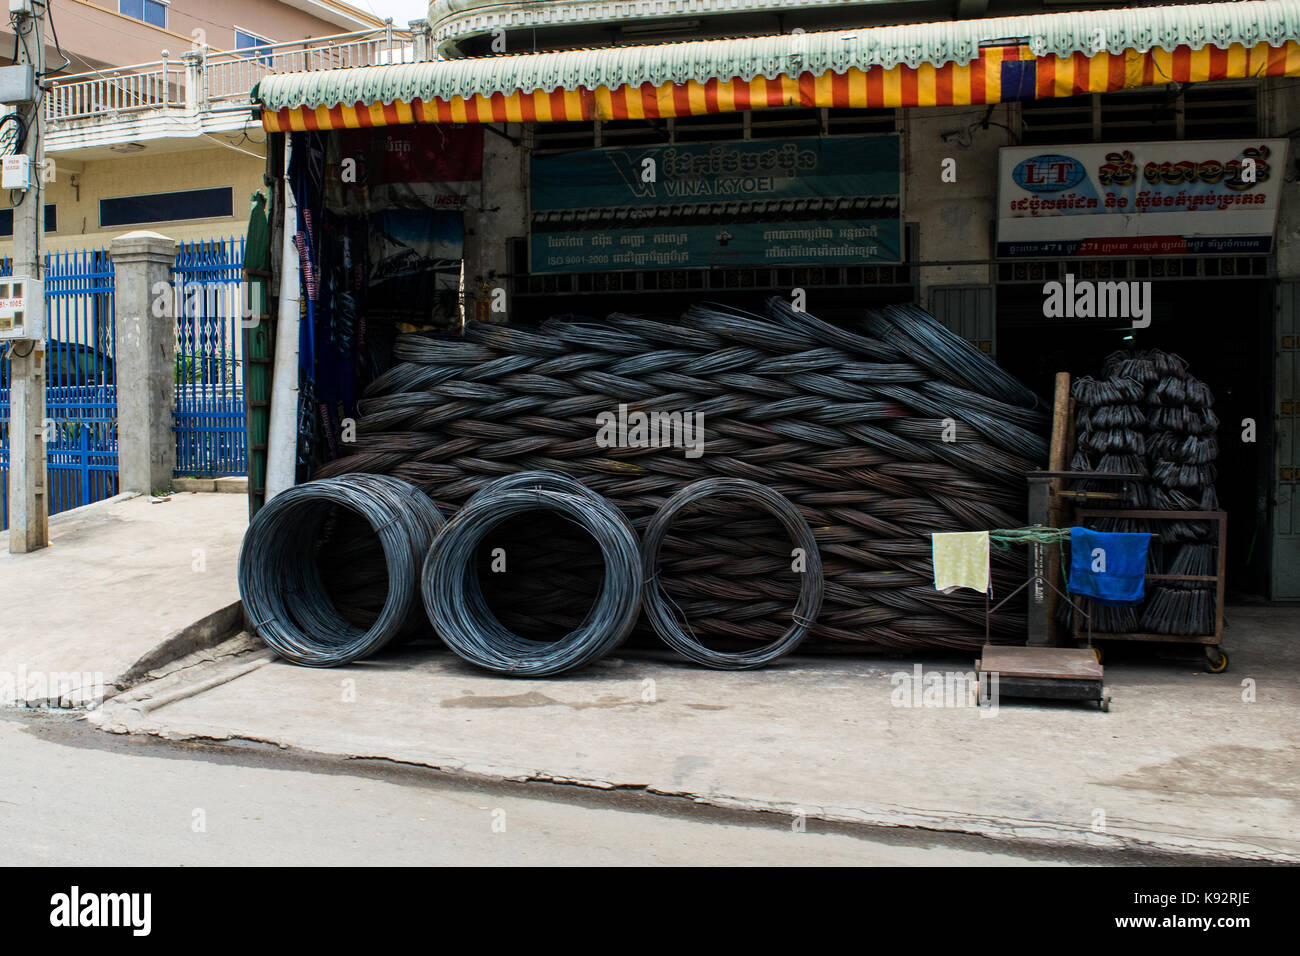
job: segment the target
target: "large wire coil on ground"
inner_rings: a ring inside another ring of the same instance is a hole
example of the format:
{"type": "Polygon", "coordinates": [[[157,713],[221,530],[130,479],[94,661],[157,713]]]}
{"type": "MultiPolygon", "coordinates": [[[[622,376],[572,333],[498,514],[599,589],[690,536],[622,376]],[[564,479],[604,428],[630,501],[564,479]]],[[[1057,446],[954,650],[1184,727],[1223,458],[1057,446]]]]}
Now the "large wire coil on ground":
{"type": "Polygon", "coordinates": [[[613,650],[629,635],[637,620],[641,604],[642,573],[636,533],[626,518],[603,498],[570,477],[552,473],[525,472],[511,475],[489,485],[473,496],[440,533],[427,554],[421,581],[423,604],[437,634],[460,658],[485,669],[514,676],[538,677],[557,674],[587,665],[613,650]],[[598,596],[576,628],[550,642],[520,636],[502,624],[485,599],[475,556],[489,531],[515,516],[541,510],[557,513],[587,533],[596,542],[604,562],[598,596]]]}
{"type": "Polygon", "coordinates": [[[645,584],[643,604],[647,617],[655,632],[663,641],[687,659],[715,669],[742,670],[766,666],[796,649],[815,622],[822,606],[824,581],[819,551],[812,531],[797,509],[783,496],[755,482],[734,478],[712,478],[693,483],[673,494],[655,514],[646,527],[641,546],[645,584]],[[794,547],[782,553],[782,561],[788,556],[802,577],[798,599],[791,613],[791,624],[777,640],[759,647],[736,651],[715,649],[706,645],[694,634],[681,611],[659,582],[659,552],[670,525],[681,511],[706,500],[720,497],[757,505],[774,516],[790,537],[794,547]]]}
{"type": "Polygon", "coordinates": [[[407,482],[385,475],[352,474],[300,484],[277,494],[256,513],[245,534],[238,562],[238,585],[245,609],[260,637],[280,656],[296,664],[317,667],[337,666],[367,657],[392,641],[428,629],[417,593],[422,561],[445,519],[433,501],[407,482]],[[355,534],[330,534],[342,511],[361,518],[381,548],[387,586],[381,606],[368,624],[360,625],[339,604],[321,566],[321,549],[353,547],[355,534]]]}
{"type": "MultiPolygon", "coordinates": [[[[789,499],[815,533],[825,573],[824,607],[808,638],[822,649],[976,647],[984,641],[984,599],[975,593],[946,595],[933,589],[930,534],[1024,525],[1026,473],[1046,464],[1048,415],[1025,387],[918,308],[895,305],[842,328],[773,298],[762,316],[720,306],[695,305],[676,321],[616,314],[603,320],[551,319],[534,328],[470,323],[462,340],[448,340],[413,334],[397,337],[393,365],[369,386],[360,404],[353,454],[323,464],[319,475],[386,472],[417,484],[452,513],[487,484],[515,472],[540,470],[570,475],[620,509],[640,530],[677,490],[706,477],[745,478],[789,499]],[[631,412],[704,415],[705,452],[691,459],[679,448],[601,445],[598,416],[621,408],[631,412]]],[[[800,583],[763,560],[788,543],[771,517],[755,519],[751,511],[684,517],[675,524],[661,556],[660,581],[700,636],[773,644],[784,632],[800,583]]],[[[572,585],[599,574],[601,563],[594,554],[545,570],[550,541],[517,542],[539,569],[495,606],[512,628],[574,626],[586,604],[562,599],[572,585]]],[[[1024,553],[1008,550],[992,555],[994,589],[1008,592],[1024,581],[1024,553]]],[[[1019,639],[1025,625],[1023,613],[1003,610],[992,619],[993,638],[1019,639]]]]}

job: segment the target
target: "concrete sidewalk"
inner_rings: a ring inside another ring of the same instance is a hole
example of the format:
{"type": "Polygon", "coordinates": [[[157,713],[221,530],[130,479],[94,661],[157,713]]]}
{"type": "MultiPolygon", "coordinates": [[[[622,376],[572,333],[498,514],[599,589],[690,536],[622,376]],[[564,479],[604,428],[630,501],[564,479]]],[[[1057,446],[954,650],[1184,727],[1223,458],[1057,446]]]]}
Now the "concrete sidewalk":
{"type": "MultiPolygon", "coordinates": [[[[1113,703],[1108,715],[1086,705],[1002,701],[990,718],[973,706],[900,706],[902,681],[913,673],[913,659],[799,658],[760,672],[714,672],[631,652],[569,677],[541,680],[506,680],[472,669],[438,646],[417,646],[344,668],[319,670],[283,664],[248,635],[225,646],[223,661],[185,668],[107,704],[89,718],[105,729],[178,738],[251,739],[309,751],[422,765],[457,774],[635,789],[719,805],[874,825],[912,827],[1068,845],[1169,851],[1195,857],[1300,862],[1300,645],[1300,610],[1232,608],[1227,646],[1234,662],[1226,675],[1205,674],[1200,660],[1166,661],[1134,650],[1112,654],[1106,672],[1113,703]]],[[[971,670],[970,658],[930,657],[924,672],[971,670]]]]}
{"type": "Polygon", "coordinates": [[[51,547],[26,555],[9,555],[6,536],[0,534],[0,591],[7,607],[0,621],[0,705],[91,706],[123,689],[155,667],[228,636],[240,622],[235,566],[247,518],[247,501],[239,496],[222,494],[178,494],[155,504],[146,496],[116,498],[50,518],[51,547]]]}

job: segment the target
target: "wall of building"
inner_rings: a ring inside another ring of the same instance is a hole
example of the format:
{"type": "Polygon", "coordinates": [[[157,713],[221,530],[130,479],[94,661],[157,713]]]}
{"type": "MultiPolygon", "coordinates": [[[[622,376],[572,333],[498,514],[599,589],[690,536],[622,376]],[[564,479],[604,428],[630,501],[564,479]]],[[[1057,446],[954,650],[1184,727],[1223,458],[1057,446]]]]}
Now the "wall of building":
{"type": "MultiPolygon", "coordinates": [[[[49,251],[107,247],[114,236],[138,229],[148,229],[182,241],[243,235],[246,230],[250,195],[262,186],[264,161],[221,147],[151,155],[145,154],[84,162],[56,162],[54,181],[46,183],[45,203],[57,206],[57,230],[46,234],[44,248],[49,251]],[[233,215],[227,218],[155,223],[103,228],[99,225],[99,200],[106,198],[224,186],[233,187],[233,215]]],[[[0,238],[0,256],[12,256],[12,237],[0,238]]]]}
{"type": "MultiPolygon", "coordinates": [[[[235,26],[263,36],[273,41],[284,41],[337,34],[360,28],[343,27],[283,3],[264,0],[172,0],[167,11],[167,32],[208,44],[215,50],[235,49],[235,26]]],[[[118,9],[117,0],[84,0],[114,12],[118,9]]],[[[128,17],[129,23],[140,23],[128,17]]]]}
{"type": "MultiPolygon", "coordinates": [[[[379,18],[357,11],[358,23],[343,26],[276,0],[170,0],[166,30],[117,12],[118,0],[55,0],[52,12],[61,47],[73,62],[65,72],[78,73],[110,65],[117,66],[158,61],[164,49],[174,58],[204,42],[216,50],[235,49],[235,26],[276,41],[287,41],[346,33],[379,25],[379,18]]],[[[14,37],[6,21],[0,31],[0,55],[7,63],[14,37]]],[[[51,43],[47,42],[49,64],[61,63],[51,43]]]]}
{"type": "MultiPolygon", "coordinates": [[[[469,302],[482,295],[490,295],[493,287],[505,288],[507,312],[494,314],[494,320],[501,320],[509,315],[508,285],[501,277],[509,271],[507,244],[509,239],[526,235],[528,226],[527,211],[527,153],[522,147],[500,136],[485,132],[482,180],[478,196],[472,197],[466,212],[465,259],[466,294],[469,302]]],[[[520,124],[507,124],[505,133],[518,141],[525,133],[520,124]]]]}
{"type": "Polygon", "coordinates": [[[977,259],[976,263],[927,266],[920,269],[921,303],[927,302],[929,289],[936,285],[983,284],[992,281],[986,261],[992,256],[991,223],[996,215],[997,150],[1012,143],[1010,132],[998,124],[1012,125],[1008,120],[1011,107],[1005,104],[994,109],[988,129],[979,129],[988,107],[904,110],[904,218],[919,225],[919,259],[923,262],[957,263],[977,259]],[[949,168],[956,181],[945,181],[945,168],[949,168]]]}
{"type": "MultiPolygon", "coordinates": [[[[1283,184],[1276,236],[1277,248],[1277,267],[1279,276],[1288,279],[1300,279],[1300,178],[1292,172],[1297,169],[1297,150],[1300,146],[1300,141],[1293,139],[1290,145],[1291,153],[1283,184]]],[[[1293,81],[1279,79],[1266,81],[1264,103],[1266,127],[1269,136],[1277,137],[1294,136],[1300,125],[1300,90],[1293,81]]]]}

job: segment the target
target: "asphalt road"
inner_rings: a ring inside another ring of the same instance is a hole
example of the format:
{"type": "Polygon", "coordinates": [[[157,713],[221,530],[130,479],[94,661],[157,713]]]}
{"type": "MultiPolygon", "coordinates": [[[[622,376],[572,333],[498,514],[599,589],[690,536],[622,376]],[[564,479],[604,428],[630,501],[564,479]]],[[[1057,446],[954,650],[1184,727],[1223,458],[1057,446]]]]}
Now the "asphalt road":
{"type": "Polygon", "coordinates": [[[5,758],[0,781],[0,823],[7,865],[513,865],[787,865],[1061,865],[1118,861],[1018,847],[973,837],[835,827],[810,819],[801,832],[791,817],[723,811],[654,795],[534,784],[478,783],[384,762],[347,761],[288,753],[269,747],[179,743],[102,734],[68,714],[0,709],[0,752],[5,758]]]}

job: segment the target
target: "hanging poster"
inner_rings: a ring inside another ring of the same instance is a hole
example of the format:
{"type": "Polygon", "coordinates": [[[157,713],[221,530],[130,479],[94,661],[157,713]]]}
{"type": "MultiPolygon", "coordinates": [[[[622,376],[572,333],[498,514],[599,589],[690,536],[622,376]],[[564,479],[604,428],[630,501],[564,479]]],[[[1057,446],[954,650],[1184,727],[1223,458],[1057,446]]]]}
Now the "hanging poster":
{"type": "Polygon", "coordinates": [[[483,150],[483,129],[476,125],[428,124],[339,131],[329,137],[325,177],[325,199],[328,210],[337,214],[358,215],[399,208],[421,208],[461,211],[472,189],[477,189],[482,176],[483,150]]]}

